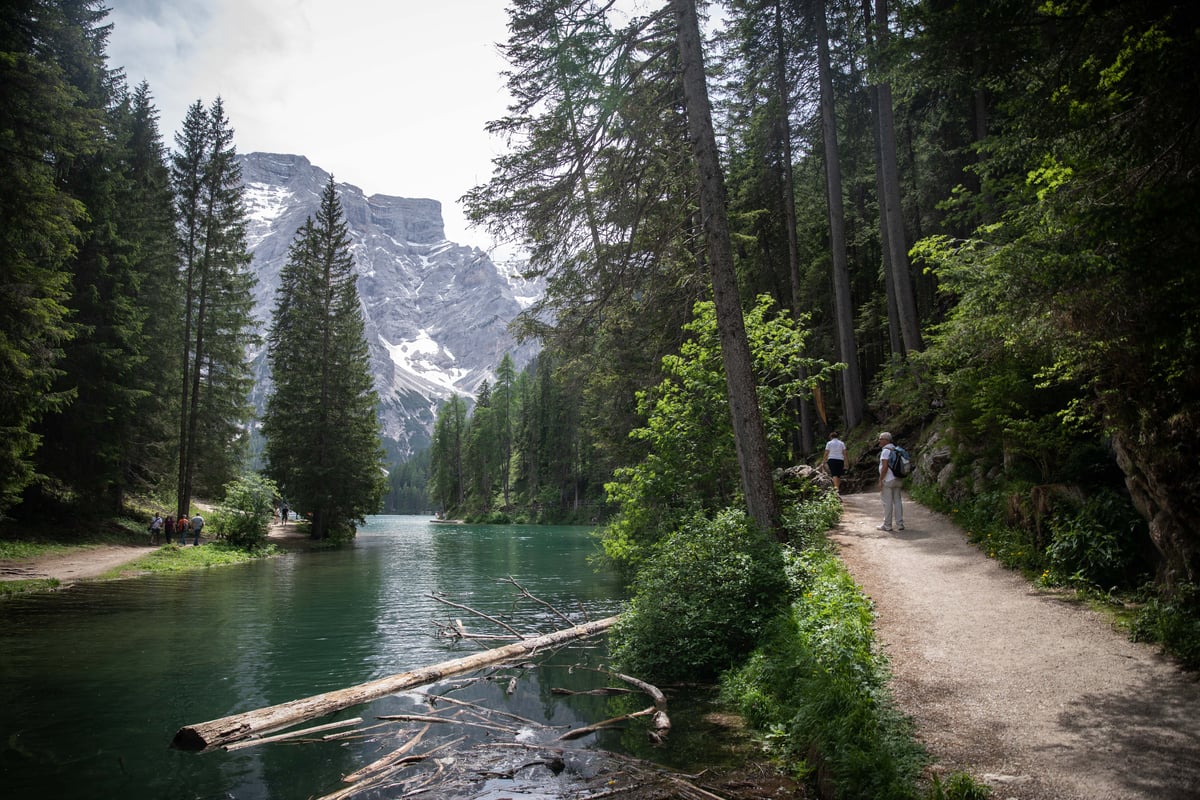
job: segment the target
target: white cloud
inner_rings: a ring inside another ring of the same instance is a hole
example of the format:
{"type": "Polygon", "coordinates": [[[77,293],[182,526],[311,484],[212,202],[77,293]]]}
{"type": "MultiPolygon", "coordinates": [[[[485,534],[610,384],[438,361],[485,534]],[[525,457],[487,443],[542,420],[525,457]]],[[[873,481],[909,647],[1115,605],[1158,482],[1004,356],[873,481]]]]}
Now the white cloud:
{"type": "Polygon", "coordinates": [[[109,0],[114,28],[109,41],[110,66],[123,66],[131,85],[147,80],[161,114],[160,125],[169,146],[188,106],[199,99],[207,106],[220,94],[233,127],[238,152],[266,151],[298,154],[366,192],[437,199],[443,206],[449,239],[486,247],[483,231],[467,231],[456,199],[491,176],[491,159],[500,145],[483,130],[488,121],[503,115],[507,101],[500,72],[506,67],[495,46],[508,36],[503,0],[209,0],[109,0]]]}

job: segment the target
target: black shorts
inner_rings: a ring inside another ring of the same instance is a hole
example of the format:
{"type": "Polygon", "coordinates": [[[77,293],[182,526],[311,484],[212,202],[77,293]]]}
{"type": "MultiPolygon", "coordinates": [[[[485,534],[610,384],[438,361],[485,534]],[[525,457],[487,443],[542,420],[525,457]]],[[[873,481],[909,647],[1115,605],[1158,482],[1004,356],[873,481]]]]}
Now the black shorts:
{"type": "Polygon", "coordinates": [[[831,476],[839,477],[844,474],[844,461],[841,459],[828,459],[827,462],[831,476]]]}

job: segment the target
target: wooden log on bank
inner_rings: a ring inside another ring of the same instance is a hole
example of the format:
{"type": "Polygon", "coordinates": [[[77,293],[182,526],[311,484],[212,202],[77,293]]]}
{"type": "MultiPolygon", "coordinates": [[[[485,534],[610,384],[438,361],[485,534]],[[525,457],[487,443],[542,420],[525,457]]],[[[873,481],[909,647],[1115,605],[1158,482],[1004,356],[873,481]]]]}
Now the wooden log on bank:
{"type": "Polygon", "coordinates": [[[352,687],[183,727],[173,736],[172,748],[189,751],[202,751],[254,736],[277,731],[294,724],[329,714],[410,688],[433,683],[444,678],[510,660],[549,647],[590,636],[608,629],[618,620],[614,616],[434,665],[386,677],[352,687]]]}

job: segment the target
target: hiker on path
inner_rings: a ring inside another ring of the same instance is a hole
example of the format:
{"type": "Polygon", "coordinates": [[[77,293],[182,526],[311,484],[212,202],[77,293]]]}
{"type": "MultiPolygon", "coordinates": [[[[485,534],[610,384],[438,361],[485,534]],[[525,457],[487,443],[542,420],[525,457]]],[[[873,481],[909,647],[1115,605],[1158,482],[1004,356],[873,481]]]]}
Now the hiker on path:
{"type": "Polygon", "coordinates": [[[180,546],[186,546],[186,538],[190,525],[189,521],[186,515],[181,515],[177,522],[177,529],[180,536],[180,546]]]}
{"type": "Polygon", "coordinates": [[[191,524],[194,536],[193,546],[199,546],[200,540],[201,532],[205,524],[203,517],[198,513],[191,519],[191,524]]]}
{"type": "Polygon", "coordinates": [[[902,496],[902,479],[894,475],[890,467],[890,459],[892,452],[895,448],[890,432],[882,432],[879,436],[879,441],[882,446],[879,463],[880,489],[884,515],[883,524],[876,529],[884,531],[893,531],[893,521],[897,530],[905,530],[903,515],[902,496]]]}
{"type": "Polygon", "coordinates": [[[840,478],[844,473],[846,446],[840,439],[837,431],[832,431],[825,447],[823,460],[828,466],[836,492],[840,494],[840,478]]]}

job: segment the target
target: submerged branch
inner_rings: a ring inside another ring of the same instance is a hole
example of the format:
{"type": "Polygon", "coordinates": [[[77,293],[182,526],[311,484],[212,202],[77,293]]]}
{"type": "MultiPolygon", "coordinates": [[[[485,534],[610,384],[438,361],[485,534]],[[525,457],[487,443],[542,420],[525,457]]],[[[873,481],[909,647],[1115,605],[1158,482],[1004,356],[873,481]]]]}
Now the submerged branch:
{"type": "Polygon", "coordinates": [[[492,616],[462,604],[447,599],[444,595],[435,592],[427,594],[426,596],[436,601],[481,617],[506,630],[513,635],[522,640],[527,638],[518,631],[506,623],[492,616]]]}

